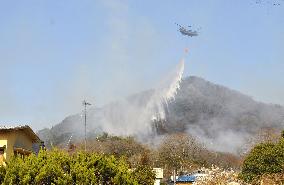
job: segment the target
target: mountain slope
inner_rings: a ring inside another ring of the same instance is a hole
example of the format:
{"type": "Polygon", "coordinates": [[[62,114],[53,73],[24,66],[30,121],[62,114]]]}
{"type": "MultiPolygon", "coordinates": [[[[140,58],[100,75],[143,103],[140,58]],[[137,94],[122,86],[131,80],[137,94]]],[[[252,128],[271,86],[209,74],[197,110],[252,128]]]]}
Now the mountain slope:
{"type": "MultiPolygon", "coordinates": [[[[278,105],[266,104],[254,101],[251,97],[242,94],[238,92],[219,85],[214,84],[198,77],[188,77],[182,80],[181,85],[174,100],[168,103],[166,114],[166,120],[159,122],[154,126],[157,126],[156,131],[161,134],[165,134],[175,132],[186,132],[198,138],[209,147],[216,150],[236,153],[239,149],[246,141],[250,137],[256,133],[262,128],[268,127],[278,129],[283,129],[284,125],[284,108],[278,105]]],[[[96,133],[104,131],[119,135],[126,135],[133,133],[138,136],[146,136],[152,133],[150,129],[139,124],[135,120],[141,119],[139,113],[143,108],[147,108],[147,101],[152,95],[154,90],[149,90],[131,96],[125,100],[111,103],[103,107],[89,110],[88,117],[88,137],[95,137],[96,133]],[[134,128],[136,132],[132,132],[134,128]]],[[[60,123],[52,128],[39,131],[39,136],[48,144],[51,140],[54,144],[67,143],[71,135],[73,139],[82,139],[84,134],[83,123],[82,117],[78,114],[67,117],[60,123]]]]}
{"type": "Polygon", "coordinates": [[[233,152],[237,152],[238,148],[244,144],[248,138],[255,134],[262,128],[274,128],[280,130],[284,128],[284,108],[278,105],[266,104],[254,101],[252,98],[233,90],[231,90],[222,86],[216,85],[197,77],[190,77],[183,80],[181,87],[176,97],[175,101],[171,103],[169,107],[168,120],[165,124],[166,130],[175,131],[185,131],[198,138],[207,144],[211,144],[211,148],[223,151],[233,152]]]}

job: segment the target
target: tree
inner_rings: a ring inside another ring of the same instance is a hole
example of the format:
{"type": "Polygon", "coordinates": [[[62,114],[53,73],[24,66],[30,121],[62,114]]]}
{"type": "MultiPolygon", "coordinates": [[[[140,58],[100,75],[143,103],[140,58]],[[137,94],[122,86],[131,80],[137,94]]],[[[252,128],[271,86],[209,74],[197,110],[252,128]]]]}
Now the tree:
{"type": "Polygon", "coordinates": [[[0,165],[0,183],[1,185],[4,181],[4,180],[6,173],[6,168],[2,165],[0,165]]]}
{"type": "Polygon", "coordinates": [[[257,133],[255,134],[250,138],[249,137],[247,141],[244,145],[239,151],[239,153],[241,156],[245,156],[252,148],[258,144],[263,143],[276,143],[279,141],[280,137],[279,132],[277,129],[268,127],[263,128],[259,129],[257,133]]]}
{"type": "MultiPolygon", "coordinates": [[[[113,155],[119,158],[120,157],[125,157],[125,158],[131,166],[131,167],[135,167],[140,164],[143,163],[145,164],[147,161],[147,155],[149,152],[149,148],[134,139],[136,138],[131,137],[127,137],[113,136],[106,133],[103,133],[102,135],[98,137],[94,140],[89,140],[88,142],[89,144],[87,150],[90,152],[95,152],[97,153],[113,155]]],[[[79,147],[80,149],[80,143],[79,145],[78,149],[79,147]]]]}
{"type": "Polygon", "coordinates": [[[70,168],[69,166],[70,160],[68,154],[58,150],[54,150],[50,152],[44,151],[46,150],[41,150],[37,156],[33,154],[27,157],[14,156],[8,163],[6,168],[6,172],[4,180],[4,184],[49,184],[53,183],[58,184],[70,184],[72,181],[71,177],[68,172],[70,168]]]}
{"type": "Polygon", "coordinates": [[[284,171],[284,139],[282,138],[281,138],[278,143],[262,143],[255,146],[251,151],[246,158],[245,158],[240,176],[243,179],[247,182],[251,182],[256,179],[259,179],[262,175],[267,174],[272,174],[283,173],[284,171]]]}
{"type": "Polygon", "coordinates": [[[88,184],[133,185],[143,184],[145,182],[153,182],[155,178],[150,167],[140,167],[133,171],[131,171],[124,157],[118,158],[113,155],[80,152],[70,155],[66,152],[56,149],[49,151],[41,150],[37,156],[33,154],[27,157],[14,156],[8,163],[7,166],[0,166],[0,181],[4,184],[17,184],[21,185],[30,184],[48,185],[53,184],[77,184],[81,185],[88,184]]]}
{"type": "Polygon", "coordinates": [[[152,168],[146,165],[139,165],[133,172],[134,177],[137,181],[139,185],[149,185],[154,184],[155,174],[152,169],[152,168]]]}
{"type": "Polygon", "coordinates": [[[204,164],[206,160],[202,158],[202,154],[205,150],[203,149],[202,145],[198,143],[195,139],[190,136],[186,134],[175,134],[167,136],[158,149],[158,161],[159,159],[161,165],[163,165],[165,169],[166,167],[170,170],[175,170],[190,166],[200,164],[204,164]]]}

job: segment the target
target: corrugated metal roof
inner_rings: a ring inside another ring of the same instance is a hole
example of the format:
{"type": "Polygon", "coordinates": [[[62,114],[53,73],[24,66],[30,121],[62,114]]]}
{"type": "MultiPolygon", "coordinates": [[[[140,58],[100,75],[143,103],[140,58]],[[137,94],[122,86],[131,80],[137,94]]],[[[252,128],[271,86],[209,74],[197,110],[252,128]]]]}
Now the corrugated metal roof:
{"type": "Polygon", "coordinates": [[[183,176],[179,176],[179,179],[178,177],[177,182],[194,182],[196,178],[195,176],[189,175],[181,175],[183,176]]]}

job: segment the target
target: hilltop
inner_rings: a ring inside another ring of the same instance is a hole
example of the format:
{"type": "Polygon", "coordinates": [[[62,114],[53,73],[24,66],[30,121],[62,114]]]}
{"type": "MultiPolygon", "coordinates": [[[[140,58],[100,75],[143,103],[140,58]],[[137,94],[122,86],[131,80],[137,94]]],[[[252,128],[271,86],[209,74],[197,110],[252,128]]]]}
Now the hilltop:
{"type": "MultiPolygon", "coordinates": [[[[239,92],[220,85],[215,84],[198,77],[193,76],[184,78],[181,82],[180,88],[177,92],[175,99],[169,102],[166,113],[166,120],[156,122],[154,130],[161,135],[177,132],[185,132],[197,138],[206,144],[209,148],[220,151],[236,153],[247,141],[263,128],[283,129],[284,125],[284,109],[281,105],[268,104],[256,101],[252,98],[239,92]]],[[[97,134],[105,131],[115,135],[126,135],[132,128],[140,126],[129,122],[128,116],[137,115],[132,112],[139,110],[134,108],[136,107],[145,104],[149,98],[153,94],[153,90],[149,90],[130,96],[122,101],[113,102],[102,107],[90,109],[88,115],[88,138],[95,138],[97,134]]],[[[79,140],[83,138],[84,133],[82,116],[79,114],[68,116],[61,122],[49,129],[43,129],[38,132],[39,136],[44,140],[48,146],[51,142],[55,145],[62,144],[67,144],[71,136],[75,140],[79,140]]],[[[142,135],[149,134],[141,132],[142,135]]]]}

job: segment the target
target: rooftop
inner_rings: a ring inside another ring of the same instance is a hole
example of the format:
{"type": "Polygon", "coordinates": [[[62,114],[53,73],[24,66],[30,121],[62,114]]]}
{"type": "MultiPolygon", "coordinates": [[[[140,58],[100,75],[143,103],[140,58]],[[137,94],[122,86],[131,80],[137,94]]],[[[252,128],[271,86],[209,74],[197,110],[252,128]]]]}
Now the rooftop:
{"type": "Polygon", "coordinates": [[[10,126],[0,125],[0,133],[7,132],[17,131],[20,130],[24,132],[31,138],[33,142],[38,142],[42,141],[40,139],[28,125],[11,126],[10,126]]]}

